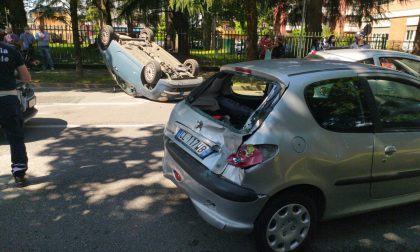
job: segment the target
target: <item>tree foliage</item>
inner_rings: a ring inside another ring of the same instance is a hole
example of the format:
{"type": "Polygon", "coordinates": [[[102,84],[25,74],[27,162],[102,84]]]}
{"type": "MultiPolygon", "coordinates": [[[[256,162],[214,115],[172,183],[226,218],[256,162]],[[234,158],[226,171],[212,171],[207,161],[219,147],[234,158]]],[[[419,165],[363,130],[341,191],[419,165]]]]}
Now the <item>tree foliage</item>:
{"type": "Polygon", "coordinates": [[[3,20],[5,20],[2,22],[6,22],[6,17],[9,24],[6,25],[11,25],[14,29],[18,33],[23,31],[23,27],[27,25],[26,10],[25,12],[24,4],[23,0],[0,0],[1,4],[0,5],[1,6],[9,12],[9,16],[4,11],[5,15],[3,20]]]}

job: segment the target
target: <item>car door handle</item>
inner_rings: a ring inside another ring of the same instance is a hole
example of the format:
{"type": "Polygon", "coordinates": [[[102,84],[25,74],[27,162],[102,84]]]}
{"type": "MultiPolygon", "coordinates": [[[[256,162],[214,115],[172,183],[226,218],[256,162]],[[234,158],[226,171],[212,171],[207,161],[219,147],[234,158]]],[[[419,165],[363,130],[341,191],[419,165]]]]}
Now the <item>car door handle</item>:
{"type": "Polygon", "coordinates": [[[386,156],[390,156],[393,155],[396,151],[397,153],[397,150],[395,146],[391,145],[385,147],[385,151],[384,151],[386,156]]]}

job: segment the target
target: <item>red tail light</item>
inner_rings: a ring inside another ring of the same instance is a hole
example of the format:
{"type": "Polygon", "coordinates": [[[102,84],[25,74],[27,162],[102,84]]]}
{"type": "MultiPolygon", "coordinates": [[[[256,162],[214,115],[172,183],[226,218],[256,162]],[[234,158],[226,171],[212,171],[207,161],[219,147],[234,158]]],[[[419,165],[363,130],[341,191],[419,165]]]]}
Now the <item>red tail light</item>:
{"type": "Polygon", "coordinates": [[[234,166],[238,168],[247,168],[259,164],[275,155],[277,151],[277,146],[273,145],[242,145],[236,153],[230,155],[227,159],[227,163],[234,166]]]}
{"type": "Polygon", "coordinates": [[[252,73],[251,69],[240,67],[235,67],[235,71],[246,74],[252,74],[252,73]]]}
{"type": "Polygon", "coordinates": [[[232,165],[239,168],[244,168],[252,166],[260,163],[263,161],[263,157],[260,151],[252,145],[245,145],[240,147],[238,151],[236,153],[232,154],[227,158],[227,162],[232,165]]]}
{"type": "Polygon", "coordinates": [[[175,170],[173,170],[173,172],[174,176],[177,181],[181,182],[183,179],[179,172],[175,170]]]}

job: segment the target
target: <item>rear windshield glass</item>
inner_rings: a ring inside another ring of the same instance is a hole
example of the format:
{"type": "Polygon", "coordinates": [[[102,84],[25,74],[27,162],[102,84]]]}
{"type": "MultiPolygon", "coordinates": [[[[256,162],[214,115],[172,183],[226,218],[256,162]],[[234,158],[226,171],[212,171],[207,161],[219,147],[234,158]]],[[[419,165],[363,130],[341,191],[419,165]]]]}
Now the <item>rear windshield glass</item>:
{"type": "Polygon", "coordinates": [[[237,130],[244,130],[253,126],[259,120],[263,119],[266,115],[268,110],[273,102],[274,98],[279,97],[280,91],[280,84],[274,81],[250,75],[237,73],[219,73],[193,92],[187,100],[195,108],[223,124],[237,130]],[[265,113],[260,113],[262,111],[265,113]]]}
{"type": "Polygon", "coordinates": [[[306,56],[305,59],[325,59],[325,58],[317,54],[310,54],[306,56]]]}

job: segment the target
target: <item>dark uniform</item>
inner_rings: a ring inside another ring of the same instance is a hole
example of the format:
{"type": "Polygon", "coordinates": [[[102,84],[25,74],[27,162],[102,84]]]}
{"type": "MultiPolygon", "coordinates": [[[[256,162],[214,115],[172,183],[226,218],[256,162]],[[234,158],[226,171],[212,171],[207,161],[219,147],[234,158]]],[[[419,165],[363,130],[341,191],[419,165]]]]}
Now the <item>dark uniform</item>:
{"type": "Polygon", "coordinates": [[[14,72],[17,67],[24,65],[23,59],[19,52],[13,47],[0,41],[0,124],[10,145],[11,153],[12,173],[15,178],[16,182],[18,182],[24,178],[27,167],[28,159],[24,142],[23,123],[22,113],[20,107],[20,103],[16,94],[13,94],[17,87],[16,78],[14,72]]]}

